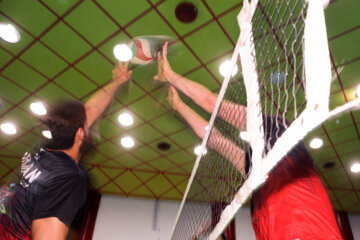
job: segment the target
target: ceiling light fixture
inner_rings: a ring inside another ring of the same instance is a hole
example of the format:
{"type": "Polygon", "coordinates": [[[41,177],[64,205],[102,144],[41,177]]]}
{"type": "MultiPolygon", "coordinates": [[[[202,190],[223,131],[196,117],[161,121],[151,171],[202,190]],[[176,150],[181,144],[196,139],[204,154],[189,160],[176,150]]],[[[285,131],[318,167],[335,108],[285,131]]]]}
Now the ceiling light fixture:
{"type": "Polygon", "coordinates": [[[351,167],[351,171],[354,173],[359,173],[360,171],[360,163],[354,163],[351,167]]]}
{"type": "Polygon", "coordinates": [[[9,42],[10,43],[17,43],[20,39],[20,35],[19,33],[13,25],[5,23],[0,23],[0,38],[1,38],[5,41],[9,42]]]}
{"type": "MultiPolygon", "coordinates": [[[[199,145],[194,148],[194,153],[197,155],[199,155],[201,150],[201,145],[199,145]]],[[[207,152],[207,151],[205,147],[203,154],[204,156],[207,152]]]]}
{"type": "Polygon", "coordinates": [[[355,96],[358,98],[360,98],[360,83],[357,87],[357,88],[355,96]]]}
{"type": "Polygon", "coordinates": [[[121,125],[125,126],[129,126],[133,125],[134,121],[133,117],[128,113],[126,112],[124,113],[123,113],[118,116],[118,120],[121,125]]]}
{"type": "Polygon", "coordinates": [[[335,164],[336,166],[335,162],[331,161],[329,162],[327,162],[323,164],[323,168],[327,169],[331,169],[334,168],[335,164]]]}
{"type": "Polygon", "coordinates": [[[132,137],[128,136],[124,136],[126,137],[122,137],[121,140],[121,145],[126,148],[132,148],[135,144],[135,142],[132,137]]]}
{"type": "Polygon", "coordinates": [[[240,138],[245,141],[249,142],[250,137],[249,139],[249,133],[246,131],[241,131],[240,134],[240,138]]]}
{"type": "Polygon", "coordinates": [[[162,151],[166,151],[170,149],[171,147],[171,145],[169,143],[165,142],[160,142],[157,144],[157,148],[162,151]]]}
{"type": "Polygon", "coordinates": [[[0,126],[1,130],[6,134],[11,135],[13,135],[17,133],[17,130],[14,124],[9,122],[5,122],[7,123],[2,123],[0,126]]]}
{"type": "Polygon", "coordinates": [[[232,68],[232,72],[231,76],[234,77],[238,71],[238,68],[236,64],[235,64],[233,68],[232,67],[231,61],[230,60],[226,60],[220,65],[219,70],[220,74],[224,77],[228,76],[227,75],[231,70],[232,68]]]}
{"type": "Polygon", "coordinates": [[[116,59],[122,62],[126,62],[130,60],[133,56],[133,54],[130,48],[125,44],[117,44],[113,49],[113,53],[116,59]]]}
{"type": "Polygon", "coordinates": [[[39,115],[44,115],[48,112],[47,111],[44,105],[42,104],[44,103],[38,102],[34,102],[30,104],[30,109],[34,114],[39,115]]]}
{"type": "Polygon", "coordinates": [[[48,139],[52,139],[52,136],[50,131],[48,130],[43,130],[42,133],[42,135],[48,139]]]}
{"type": "Polygon", "coordinates": [[[314,149],[319,149],[323,144],[323,140],[320,138],[314,138],[310,141],[309,146],[314,149]]]}

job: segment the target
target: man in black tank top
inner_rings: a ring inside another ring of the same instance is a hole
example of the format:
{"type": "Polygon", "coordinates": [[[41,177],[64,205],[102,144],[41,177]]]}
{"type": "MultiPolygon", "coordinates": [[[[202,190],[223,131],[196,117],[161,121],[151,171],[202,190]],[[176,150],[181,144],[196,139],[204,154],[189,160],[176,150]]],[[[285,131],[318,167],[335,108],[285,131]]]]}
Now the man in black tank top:
{"type": "Polygon", "coordinates": [[[84,171],[78,165],[80,158],[86,151],[89,145],[89,128],[109,105],[119,86],[130,78],[132,72],[127,69],[128,63],[123,65],[119,63],[113,71],[113,79],[105,86],[93,95],[85,104],[71,100],[60,102],[54,105],[44,120],[52,135],[52,139],[41,148],[32,153],[26,152],[22,159],[21,170],[21,179],[19,183],[11,183],[0,188],[0,240],[5,239],[9,240],[16,239],[24,240],[29,239],[65,239],[70,225],[79,209],[84,205],[86,198],[87,183],[84,171]]]}

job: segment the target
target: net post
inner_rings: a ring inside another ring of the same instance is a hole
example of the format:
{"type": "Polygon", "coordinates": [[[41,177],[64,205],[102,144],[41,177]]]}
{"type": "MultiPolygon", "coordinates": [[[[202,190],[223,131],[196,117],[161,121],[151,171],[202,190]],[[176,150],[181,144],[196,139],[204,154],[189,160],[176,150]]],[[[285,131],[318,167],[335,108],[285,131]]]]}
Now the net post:
{"type": "Polygon", "coordinates": [[[328,0],[323,1],[315,0],[308,0],[308,7],[305,27],[304,32],[304,40],[305,44],[304,55],[306,82],[306,95],[307,105],[306,107],[307,111],[313,111],[315,115],[327,115],[329,108],[329,102],[331,79],[331,64],[326,29],[324,11],[324,6],[328,0]]]}
{"type": "MultiPolygon", "coordinates": [[[[247,1],[244,4],[242,9],[238,16],[238,23],[241,30],[240,37],[240,46],[239,51],[243,72],[243,77],[246,89],[247,101],[247,129],[250,137],[249,141],[253,152],[252,155],[252,164],[253,168],[249,177],[250,186],[253,190],[266,180],[266,176],[262,176],[261,167],[264,147],[265,145],[262,114],[259,85],[255,59],[254,56],[256,56],[253,38],[251,21],[253,12],[252,7],[247,1]]],[[[251,4],[256,4],[254,0],[251,4]]]]}
{"type": "Polygon", "coordinates": [[[329,4],[330,0],[307,0],[308,4],[308,11],[304,33],[305,45],[304,57],[306,78],[306,90],[307,106],[306,111],[314,112],[311,117],[318,116],[317,118],[322,122],[332,118],[346,111],[354,110],[360,108],[360,99],[356,99],[341,106],[329,112],[329,101],[331,82],[331,63],[326,28],[324,10],[329,4]]]}

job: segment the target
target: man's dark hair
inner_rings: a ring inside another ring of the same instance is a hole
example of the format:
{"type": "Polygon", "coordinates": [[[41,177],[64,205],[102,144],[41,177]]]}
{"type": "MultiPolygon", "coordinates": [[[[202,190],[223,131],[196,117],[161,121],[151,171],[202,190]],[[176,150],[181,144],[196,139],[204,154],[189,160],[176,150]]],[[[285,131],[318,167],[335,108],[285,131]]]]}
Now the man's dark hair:
{"type": "Polygon", "coordinates": [[[45,123],[51,132],[52,138],[46,145],[47,148],[58,150],[68,149],[73,146],[75,138],[76,133],[79,128],[84,128],[86,121],[86,116],[84,104],[80,102],[72,100],[66,100],[55,104],[50,110],[45,121],[45,123]]]}

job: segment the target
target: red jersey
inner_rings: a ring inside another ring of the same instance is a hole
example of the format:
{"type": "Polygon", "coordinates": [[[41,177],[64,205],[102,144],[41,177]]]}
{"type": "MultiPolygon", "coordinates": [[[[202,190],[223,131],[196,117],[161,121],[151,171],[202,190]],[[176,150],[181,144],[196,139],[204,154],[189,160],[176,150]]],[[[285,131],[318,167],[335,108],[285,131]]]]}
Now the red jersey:
{"type": "Polygon", "coordinates": [[[258,240],[293,240],[297,239],[306,240],[329,240],[342,239],[335,217],[332,206],[326,191],[317,173],[313,167],[311,158],[303,145],[299,145],[289,154],[271,171],[265,184],[252,195],[252,223],[256,236],[258,240]]]}

